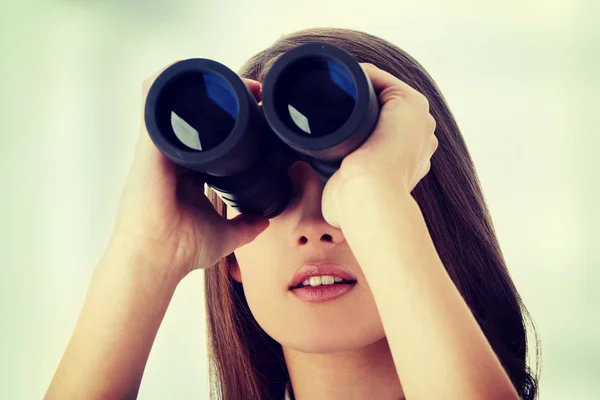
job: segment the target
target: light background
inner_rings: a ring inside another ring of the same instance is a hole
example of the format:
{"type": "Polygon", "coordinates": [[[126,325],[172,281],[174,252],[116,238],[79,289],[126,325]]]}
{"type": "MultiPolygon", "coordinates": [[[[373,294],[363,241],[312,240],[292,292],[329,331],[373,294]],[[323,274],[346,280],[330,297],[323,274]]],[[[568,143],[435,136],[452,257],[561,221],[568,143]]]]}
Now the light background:
{"type": "MultiPolygon", "coordinates": [[[[599,3],[589,0],[418,1],[237,1],[114,1],[0,0],[0,199],[0,399],[41,399],[74,329],[91,274],[109,239],[119,196],[131,161],[140,120],[142,80],[173,60],[195,57],[213,58],[236,70],[243,61],[284,34],[308,27],[330,26],[353,28],[373,33],[399,45],[421,62],[438,83],[458,121],[475,162],[511,274],[539,329],[543,352],[541,399],[600,399],[599,244],[600,240],[598,103],[600,60],[599,3]]],[[[188,276],[179,286],[153,346],[140,390],[139,399],[207,399],[207,378],[202,271],[188,276]]]]}

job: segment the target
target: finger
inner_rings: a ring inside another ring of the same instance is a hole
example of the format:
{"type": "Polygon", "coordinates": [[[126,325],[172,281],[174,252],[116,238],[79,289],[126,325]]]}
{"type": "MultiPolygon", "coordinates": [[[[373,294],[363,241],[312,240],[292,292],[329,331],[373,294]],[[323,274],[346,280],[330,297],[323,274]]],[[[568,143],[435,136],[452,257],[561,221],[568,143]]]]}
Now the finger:
{"type": "Polygon", "coordinates": [[[432,157],[433,155],[437,150],[439,146],[439,141],[436,135],[433,135],[432,141],[433,141],[432,147],[434,148],[431,153],[432,157]]]}
{"type": "Polygon", "coordinates": [[[175,168],[175,172],[177,176],[187,176],[193,173],[194,171],[187,167],[177,164],[176,164],[174,168],[175,168]]]}
{"type": "Polygon", "coordinates": [[[234,218],[227,220],[227,224],[232,233],[228,236],[232,239],[229,244],[230,248],[225,250],[227,254],[234,251],[238,248],[243,246],[251,242],[266,229],[267,229],[270,224],[270,220],[267,218],[259,215],[241,214],[237,214],[234,218]]]}
{"type": "Polygon", "coordinates": [[[432,161],[428,160],[426,166],[425,164],[425,169],[423,175],[422,173],[422,177],[424,177],[430,172],[431,168],[431,162],[432,161]]]}
{"type": "Polygon", "coordinates": [[[150,89],[157,78],[169,67],[180,61],[178,60],[163,67],[142,82],[141,120],[136,151],[136,161],[144,163],[149,168],[155,167],[162,168],[166,170],[170,170],[174,168],[172,164],[157,148],[152,141],[146,127],[145,120],[145,108],[147,96],[150,89]]]}
{"type": "Polygon", "coordinates": [[[257,102],[260,102],[262,99],[262,84],[258,81],[246,78],[242,78],[250,90],[253,94],[257,102]]]}
{"type": "Polygon", "coordinates": [[[180,201],[198,207],[200,207],[206,204],[207,199],[204,192],[205,190],[205,181],[198,177],[198,176],[188,172],[177,177],[176,198],[180,201]]]}
{"type": "Polygon", "coordinates": [[[373,64],[369,63],[359,63],[370,79],[376,93],[379,94],[385,91],[398,91],[407,95],[411,96],[418,92],[413,88],[390,73],[379,68],[373,64]]]}
{"type": "Polygon", "coordinates": [[[153,84],[160,74],[164,72],[168,68],[181,60],[176,61],[163,67],[142,82],[142,90],[141,113],[141,120],[139,136],[138,138],[139,144],[141,144],[145,147],[154,147],[150,137],[147,131],[145,123],[145,109],[147,96],[149,91],[153,84]]]}
{"type": "Polygon", "coordinates": [[[341,228],[338,219],[338,214],[342,208],[339,203],[339,199],[335,195],[338,187],[342,186],[341,180],[343,179],[341,170],[337,170],[330,178],[324,188],[321,198],[321,202],[322,216],[328,224],[336,228],[341,228]]]}
{"type": "Polygon", "coordinates": [[[182,60],[176,60],[176,61],[161,68],[151,76],[145,79],[142,83],[142,118],[144,114],[145,103],[148,93],[152,85],[159,76],[168,68],[182,60]]]}

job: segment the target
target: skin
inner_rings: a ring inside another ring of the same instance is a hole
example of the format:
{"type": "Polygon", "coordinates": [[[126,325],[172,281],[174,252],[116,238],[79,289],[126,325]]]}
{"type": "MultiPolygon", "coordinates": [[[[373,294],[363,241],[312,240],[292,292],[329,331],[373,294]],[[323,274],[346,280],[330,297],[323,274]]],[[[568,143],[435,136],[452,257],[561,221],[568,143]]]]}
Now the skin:
{"type": "MultiPolygon", "coordinates": [[[[252,242],[234,251],[239,265],[231,271],[232,277],[243,284],[245,295],[253,315],[264,330],[282,345],[293,385],[310,387],[306,393],[295,389],[296,398],[400,399],[403,395],[375,302],[367,281],[341,230],[330,225],[323,219],[321,208],[323,185],[311,167],[306,162],[296,162],[289,169],[290,178],[297,194],[285,212],[270,221],[270,226],[252,242]],[[350,294],[334,301],[312,304],[301,301],[287,289],[295,270],[309,260],[327,258],[345,267],[357,277],[357,284],[350,294]],[[331,240],[321,241],[323,234],[330,234],[331,240]],[[309,240],[301,242],[301,236],[309,240]]],[[[228,217],[238,217],[238,211],[228,207],[228,217]]]]}
{"type": "MultiPolygon", "coordinates": [[[[202,194],[202,186],[187,183],[153,146],[143,125],[130,174],[121,202],[111,243],[97,267],[78,324],[46,395],[46,399],[107,398],[135,398],[149,351],[176,285],[193,268],[210,268],[221,257],[234,251],[240,265],[229,273],[243,284],[251,311],[263,329],[282,344],[296,399],[439,399],[519,399],[515,391],[472,314],[448,276],[435,249],[420,210],[410,193],[427,172],[438,143],[426,98],[396,78],[370,64],[361,64],[370,78],[382,105],[378,123],[371,137],[345,160],[324,188],[307,164],[298,162],[289,169],[299,195],[287,211],[271,221],[231,213],[227,220],[218,215],[202,194]],[[359,280],[353,291],[338,300],[319,304],[302,303],[287,291],[287,283],[296,269],[308,259],[327,257],[351,270],[359,280]],[[319,241],[324,232],[332,236],[331,241],[319,241]],[[309,239],[304,245],[297,241],[301,235],[309,239]],[[177,187],[183,195],[174,196],[177,187]]],[[[259,101],[260,82],[245,81],[259,101]]],[[[144,85],[144,94],[158,73],[144,85]]]]}

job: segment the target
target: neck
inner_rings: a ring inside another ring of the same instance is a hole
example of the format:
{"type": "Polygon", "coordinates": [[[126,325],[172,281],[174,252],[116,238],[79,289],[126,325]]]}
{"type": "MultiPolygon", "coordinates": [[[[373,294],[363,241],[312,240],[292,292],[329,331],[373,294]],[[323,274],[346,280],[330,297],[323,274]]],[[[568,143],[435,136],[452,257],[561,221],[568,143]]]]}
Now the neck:
{"type": "Polygon", "coordinates": [[[385,400],[403,400],[404,396],[393,361],[387,340],[384,338],[365,347],[336,353],[320,354],[306,353],[283,347],[283,351],[289,374],[295,400],[316,399],[375,398],[385,400]]]}

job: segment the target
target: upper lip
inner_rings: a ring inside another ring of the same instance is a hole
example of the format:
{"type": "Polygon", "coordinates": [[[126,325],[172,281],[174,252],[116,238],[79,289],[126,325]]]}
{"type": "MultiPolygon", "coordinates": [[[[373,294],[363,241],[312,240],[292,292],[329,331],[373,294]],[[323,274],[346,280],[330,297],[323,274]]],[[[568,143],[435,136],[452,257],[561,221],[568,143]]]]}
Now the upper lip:
{"type": "Polygon", "coordinates": [[[356,277],[350,272],[339,265],[329,260],[320,260],[318,261],[312,261],[306,263],[295,272],[288,286],[289,289],[293,288],[313,276],[322,276],[324,275],[338,277],[350,281],[356,281],[356,277]]]}

